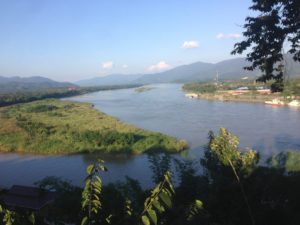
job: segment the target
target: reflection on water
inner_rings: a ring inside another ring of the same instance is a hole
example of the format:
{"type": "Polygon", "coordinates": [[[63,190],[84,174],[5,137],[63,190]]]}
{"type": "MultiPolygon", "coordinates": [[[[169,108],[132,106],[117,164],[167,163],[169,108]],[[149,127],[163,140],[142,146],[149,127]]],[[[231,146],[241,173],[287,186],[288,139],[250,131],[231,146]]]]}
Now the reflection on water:
{"type": "MultiPolygon", "coordinates": [[[[175,84],[160,84],[154,89],[137,94],[133,89],[109,91],[104,91],[71,98],[73,100],[93,103],[96,108],[106,113],[117,117],[124,121],[149,130],[157,131],[180,138],[186,139],[191,147],[188,154],[199,157],[203,151],[203,146],[207,141],[207,134],[209,130],[217,132],[220,127],[225,127],[240,137],[240,142],[243,147],[251,147],[259,151],[264,158],[280,151],[284,151],[289,149],[300,150],[300,110],[286,107],[274,107],[262,104],[254,104],[187,99],[181,91],[181,85],[175,84]]],[[[104,159],[110,171],[102,176],[106,182],[124,179],[125,175],[141,180],[144,186],[149,186],[151,182],[151,173],[148,167],[149,163],[145,155],[138,156],[116,155],[98,155],[46,156],[37,156],[10,154],[0,154],[0,185],[23,184],[30,184],[48,175],[53,175],[66,178],[78,185],[82,185],[85,174],[85,167],[99,157],[104,159]]]]}

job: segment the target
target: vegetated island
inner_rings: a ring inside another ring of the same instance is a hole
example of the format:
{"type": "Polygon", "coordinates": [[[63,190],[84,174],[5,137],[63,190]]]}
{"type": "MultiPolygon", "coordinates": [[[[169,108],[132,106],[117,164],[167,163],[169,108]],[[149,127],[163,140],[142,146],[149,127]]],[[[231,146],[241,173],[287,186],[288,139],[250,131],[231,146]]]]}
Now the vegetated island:
{"type": "Polygon", "coordinates": [[[155,88],[153,87],[147,86],[143,86],[141,87],[135,88],[135,92],[140,93],[152,90],[153,89],[155,88]]]}
{"type": "Polygon", "coordinates": [[[115,118],[98,111],[94,109],[92,104],[49,99],[44,100],[4,107],[0,108],[0,152],[7,152],[29,153],[44,154],[61,154],[84,153],[94,152],[111,153],[120,153],[139,154],[145,152],[158,152],[162,151],[172,153],[179,152],[187,148],[187,142],[156,132],[147,131],[122,122],[115,118]]]}
{"type": "Polygon", "coordinates": [[[275,99],[286,104],[294,100],[299,101],[300,99],[300,78],[292,78],[285,83],[283,92],[272,93],[270,89],[271,82],[265,83],[259,83],[254,80],[233,80],[214,82],[196,82],[184,84],[182,88],[184,92],[187,92],[186,96],[192,98],[197,98],[211,100],[232,101],[243,102],[264,103],[267,101],[271,101],[275,99]]]}

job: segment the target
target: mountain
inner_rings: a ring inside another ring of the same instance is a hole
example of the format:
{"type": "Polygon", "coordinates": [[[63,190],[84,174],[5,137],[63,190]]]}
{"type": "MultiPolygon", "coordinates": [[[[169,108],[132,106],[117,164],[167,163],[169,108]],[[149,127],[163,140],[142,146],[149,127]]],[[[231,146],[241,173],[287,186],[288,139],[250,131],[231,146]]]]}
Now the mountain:
{"type": "MultiPolygon", "coordinates": [[[[252,71],[244,70],[244,67],[248,66],[251,64],[244,59],[246,58],[236,58],[222,61],[214,64],[212,63],[198,62],[187,65],[179,66],[169,70],[163,72],[151,74],[139,75],[124,75],[118,74],[110,75],[103,77],[96,77],[88,80],[84,80],[76,82],[76,84],[83,86],[109,85],[126,84],[140,84],[163,83],[177,82],[206,81],[215,79],[215,78],[218,73],[220,79],[240,79],[244,77],[255,77],[260,76],[261,72],[257,70],[252,71]]],[[[294,62],[291,55],[285,55],[285,60],[286,64],[287,72],[289,76],[300,76],[300,63],[294,62]]]]}
{"type": "Polygon", "coordinates": [[[191,76],[186,79],[186,80],[191,81],[196,81],[211,80],[215,78],[218,73],[219,79],[239,79],[243,77],[254,77],[259,75],[261,73],[257,70],[253,71],[249,71],[242,69],[245,67],[250,65],[249,61],[248,63],[244,58],[234,58],[236,59],[231,59],[222,61],[212,65],[214,66],[210,69],[202,72],[197,72],[191,76]]]}
{"type": "MultiPolygon", "coordinates": [[[[167,71],[159,73],[153,74],[148,74],[141,77],[134,82],[145,84],[153,83],[170,82],[182,82],[203,81],[214,80],[217,74],[221,80],[232,79],[240,79],[246,77],[253,78],[261,75],[261,71],[257,70],[252,71],[244,70],[243,68],[251,64],[244,58],[236,58],[234,59],[225,60],[215,64],[209,63],[198,62],[191,64],[177,67],[167,71]]],[[[292,77],[296,76],[300,76],[300,63],[293,60],[291,55],[285,55],[286,72],[288,76],[292,77]]]]}
{"type": "Polygon", "coordinates": [[[214,64],[209,63],[198,62],[187,65],[179,66],[177,67],[164,72],[153,74],[148,74],[141,77],[134,82],[141,83],[157,83],[176,82],[183,82],[189,80],[196,74],[201,74],[205,73],[205,71],[213,69],[214,65],[214,64]]]}
{"type": "MultiPolygon", "coordinates": [[[[260,76],[261,72],[259,70],[249,71],[242,69],[251,64],[243,58],[236,58],[222,61],[214,64],[212,63],[198,62],[187,65],[179,66],[169,70],[163,72],[151,74],[139,75],[128,75],[116,74],[110,75],[103,77],[96,77],[88,80],[84,80],[76,82],[76,84],[83,86],[109,85],[124,84],[142,84],[161,83],[180,82],[180,83],[196,81],[206,81],[215,79],[215,78],[218,73],[219,79],[240,79],[244,77],[255,77],[260,76]]],[[[288,75],[292,77],[300,75],[300,62],[294,62],[291,55],[285,55],[286,69],[288,75]]]]}
{"type": "Polygon", "coordinates": [[[243,77],[252,77],[257,76],[261,73],[257,70],[253,71],[247,71],[242,68],[251,65],[243,58],[234,58],[236,59],[225,60],[215,64],[209,63],[197,62],[192,64],[181,66],[175,68],[161,73],[145,75],[138,79],[138,83],[146,83],[173,82],[182,82],[203,81],[214,80],[218,73],[220,79],[240,79],[243,77]]]}
{"type": "Polygon", "coordinates": [[[43,77],[39,76],[27,77],[24,78],[20,77],[8,77],[0,76],[0,93],[12,92],[25,91],[32,91],[51,88],[60,88],[64,87],[77,86],[73,84],[66,82],[59,82],[43,77]]]}
{"type": "Polygon", "coordinates": [[[136,80],[142,76],[144,76],[142,74],[128,75],[117,74],[113,74],[111,75],[110,75],[102,77],[95,77],[90,79],[82,80],[75,82],[77,85],[84,86],[96,86],[115,85],[122,85],[127,84],[136,83],[135,80],[136,80]]]}

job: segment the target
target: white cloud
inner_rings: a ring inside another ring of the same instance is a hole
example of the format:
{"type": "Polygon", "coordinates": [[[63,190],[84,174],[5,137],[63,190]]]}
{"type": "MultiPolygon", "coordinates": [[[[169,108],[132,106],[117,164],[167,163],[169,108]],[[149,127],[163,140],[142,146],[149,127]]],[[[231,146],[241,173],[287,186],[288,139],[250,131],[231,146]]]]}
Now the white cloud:
{"type": "Polygon", "coordinates": [[[102,63],[102,68],[105,69],[112,69],[114,65],[115,64],[111,61],[107,61],[102,63]]]}
{"type": "Polygon", "coordinates": [[[167,64],[165,61],[161,61],[156,64],[149,66],[147,70],[151,72],[158,71],[166,70],[167,69],[171,68],[171,65],[167,64]]]}
{"type": "Polygon", "coordinates": [[[199,46],[199,45],[198,41],[185,41],[182,46],[183,49],[189,49],[198,48],[199,46]]]}
{"type": "Polygon", "coordinates": [[[228,34],[220,33],[215,37],[218,39],[237,39],[241,38],[242,35],[241,34],[233,33],[228,34]]]}
{"type": "Polygon", "coordinates": [[[123,68],[125,69],[129,67],[128,66],[127,64],[123,64],[122,67],[123,68]]]}

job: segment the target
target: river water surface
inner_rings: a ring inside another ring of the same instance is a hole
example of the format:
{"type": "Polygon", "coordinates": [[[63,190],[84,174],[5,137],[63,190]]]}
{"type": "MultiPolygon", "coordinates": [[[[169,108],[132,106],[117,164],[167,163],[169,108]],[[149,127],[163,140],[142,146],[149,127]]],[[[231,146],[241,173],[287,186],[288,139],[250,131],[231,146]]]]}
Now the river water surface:
{"type": "MultiPolygon", "coordinates": [[[[284,107],[277,107],[261,104],[213,101],[190,99],[185,97],[180,84],[161,84],[152,86],[152,90],[140,93],[136,92],[132,89],[105,91],[98,92],[76,97],[68,98],[70,100],[93,103],[96,109],[118,118],[123,121],[145,129],[157,131],[182,139],[186,139],[190,145],[189,156],[198,158],[203,152],[203,147],[207,142],[207,134],[209,130],[217,132],[220,127],[226,127],[240,138],[241,148],[250,147],[260,152],[261,156],[265,158],[280,151],[293,150],[300,150],[300,109],[284,107]]],[[[83,185],[86,166],[91,163],[98,157],[104,158],[109,172],[103,175],[104,182],[123,180],[126,175],[140,180],[143,186],[149,186],[151,182],[151,172],[149,166],[147,155],[134,156],[84,155],[62,156],[42,156],[11,154],[0,154],[0,186],[9,186],[13,184],[30,185],[34,182],[48,176],[56,176],[68,179],[77,185],[83,185]]]]}

